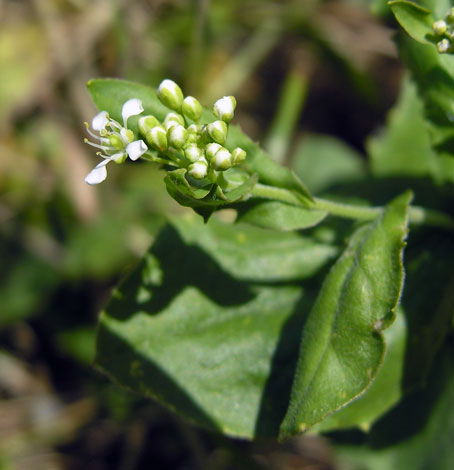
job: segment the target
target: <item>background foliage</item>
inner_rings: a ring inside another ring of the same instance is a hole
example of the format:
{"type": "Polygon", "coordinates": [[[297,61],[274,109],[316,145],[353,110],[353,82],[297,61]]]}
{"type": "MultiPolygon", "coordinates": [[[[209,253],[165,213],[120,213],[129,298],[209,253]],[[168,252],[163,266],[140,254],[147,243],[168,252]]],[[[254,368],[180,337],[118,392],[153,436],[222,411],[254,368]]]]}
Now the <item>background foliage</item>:
{"type": "MultiPolygon", "coordinates": [[[[427,87],[424,63],[451,70],[454,66],[429,48],[400,34],[397,43],[412,76],[404,72],[392,38],[397,25],[384,1],[351,0],[223,1],[177,1],[4,0],[0,2],[0,118],[0,280],[0,469],[86,469],[372,468],[453,468],[452,336],[445,336],[453,317],[453,236],[433,231],[415,231],[406,250],[407,282],[399,319],[386,334],[390,348],[383,370],[400,386],[391,389],[377,379],[364,402],[358,401],[318,425],[325,432],[340,427],[356,431],[329,433],[329,439],[305,435],[281,445],[260,439],[252,443],[221,437],[188,424],[154,402],[142,399],[113,384],[93,368],[95,327],[99,310],[104,306],[113,286],[130,271],[155,240],[149,262],[151,286],[160,279],[153,260],[171,251],[177,255],[189,242],[198,261],[201,255],[191,236],[210,253],[210,234],[223,229],[222,221],[216,220],[202,233],[197,220],[184,217],[163,230],[165,216],[186,213],[166,194],[162,173],[151,165],[128,165],[109,169],[109,182],[94,189],[82,182],[96,159],[83,144],[83,121],[89,121],[95,111],[84,84],[93,77],[120,77],[155,86],[165,77],[174,78],[206,105],[223,94],[235,94],[239,101],[236,121],[278,161],[292,167],[314,193],[384,203],[411,187],[416,203],[452,210],[454,173],[449,142],[453,127],[440,116],[453,91],[443,83],[440,89],[427,87]],[[376,423],[376,418],[409,393],[408,397],[376,423]],[[425,63],[411,60],[424,54],[425,63]]],[[[225,287],[247,297],[255,269],[250,257],[262,259],[261,285],[254,286],[259,309],[269,309],[269,336],[262,339],[259,351],[243,351],[252,358],[271,355],[284,327],[288,341],[279,345],[275,364],[286,364],[279,377],[288,388],[303,317],[291,316],[302,295],[310,305],[319,289],[325,266],[344,246],[350,223],[329,221],[322,227],[313,229],[304,236],[285,234],[270,238],[260,230],[244,226],[245,236],[268,246],[298,247],[298,251],[319,249],[307,273],[290,254],[277,273],[269,252],[246,244],[233,264],[228,239],[213,268],[211,257],[201,259],[221,276],[213,289],[213,299],[200,298],[195,288],[181,293],[192,301],[224,306],[228,314],[222,324],[210,323],[205,348],[224,337],[232,318],[245,313],[227,302],[225,287]],[[238,280],[238,262],[245,278],[238,280]]],[[[155,347],[172,355],[169,337],[183,333],[164,323],[155,347]]],[[[257,418],[263,428],[276,432],[273,412],[280,417],[286,410],[277,408],[257,418]]],[[[243,365],[251,371],[251,382],[263,386],[263,368],[252,360],[243,365]]],[[[420,2],[443,16],[450,2],[420,2]]],[[[211,361],[224,361],[226,369],[235,358],[212,357],[211,361]]],[[[162,292],[155,302],[165,305],[170,293],[162,292]]],[[[243,329],[245,339],[256,330],[252,323],[243,329]]],[[[143,291],[137,301],[148,301],[143,291]]],[[[140,363],[131,375],[140,374],[140,363]]],[[[210,281],[201,277],[199,286],[210,281]]]]}

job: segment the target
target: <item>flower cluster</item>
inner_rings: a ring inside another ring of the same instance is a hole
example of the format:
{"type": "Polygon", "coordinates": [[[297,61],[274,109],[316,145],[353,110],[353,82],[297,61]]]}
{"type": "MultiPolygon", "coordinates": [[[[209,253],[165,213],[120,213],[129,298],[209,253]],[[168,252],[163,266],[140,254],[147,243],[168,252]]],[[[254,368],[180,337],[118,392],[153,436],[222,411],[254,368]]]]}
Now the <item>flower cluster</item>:
{"type": "Polygon", "coordinates": [[[122,113],[123,125],[111,118],[106,111],[102,111],[93,118],[91,127],[93,131],[90,130],[88,123],[85,123],[88,133],[96,142],[92,142],[85,138],[86,143],[100,150],[97,154],[104,159],[86,176],[85,181],[91,185],[98,184],[105,180],[107,176],[106,165],[113,160],[116,163],[123,163],[128,157],[132,160],[136,160],[144,154],[148,149],[143,140],[134,140],[134,133],[127,126],[128,119],[132,116],[143,113],[143,106],[139,99],[134,98],[125,102],[122,108],[122,113]],[[93,132],[96,131],[98,135],[93,132]]]}
{"type": "Polygon", "coordinates": [[[198,100],[191,96],[184,97],[182,90],[176,83],[167,79],[160,84],[157,93],[159,99],[170,111],[161,123],[155,116],[145,116],[139,119],[139,128],[149,145],[160,153],[162,157],[170,159],[174,165],[183,168],[187,168],[188,175],[195,179],[203,179],[207,177],[214,182],[217,178],[217,172],[224,171],[242,162],[246,157],[246,152],[240,148],[236,148],[231,152],[224,147],[227,137],[229,123],[233,118],[236,102],[234,96],[226,96],[215,102],[213,106],[213,113],[217,119],[208,124],[199,124],[202,113],[202,107],[198,100]]]}
{"type": "Polygon", "coordinates": [[[433,23],[432,28],[437,40],[437,49],[439,53],[454,53],[454,8],[452,8],[446,16],[442,19],[438,20],[433,23]]]}
{"type": "Polygon", "coordinates": [[[135,140],[134,133],[127,125],[131,116],[142,114],[144,110],[141,100],[133,98],[125,102],[122,109],[123,125],[112,119],[106,111],[102,111],[96,115],[92,122],[93,132],[85,122],[88,134],[98,142],[84,141],[99,149],[98,155],[104,159],[89,174],[85,180],[88,184],[98,184],[107,177],[106,166],[110,161],[122,164],[128,157],[133,161],[143,156],[149,160],[161,163],[174,168],[185,168],[189,177],[199,181],[208,178],[208,183],[217,183],[220,173],[244,161],[247,153],[239,147],[230,152],[225,146],[229,124],[234,115],[237,100],[232,96],[226,96],[216,101],[213,106],[213,113],[216,119],[208,124],[199,124],[203,110],[198,100],[191,96],[184,96],[180,87],[173,80],[166,79],[160,85],[157,91],[158,99],[170,110],[162,121],[152,115],[141,116],[138,122],[138,128],[146,142],[141,139],[135,140]]]}

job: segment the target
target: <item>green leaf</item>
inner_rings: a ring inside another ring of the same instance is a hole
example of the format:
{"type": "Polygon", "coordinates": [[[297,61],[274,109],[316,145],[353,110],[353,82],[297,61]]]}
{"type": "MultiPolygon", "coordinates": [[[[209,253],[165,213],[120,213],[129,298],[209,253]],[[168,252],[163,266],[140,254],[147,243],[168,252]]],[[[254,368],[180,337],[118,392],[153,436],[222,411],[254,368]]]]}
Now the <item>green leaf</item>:
{"type": "Polygon", "coordinates": [[[363,179],[366,173],[363,158],[351,148],[338,139],[329,136],[319,135],[308,135],[300,139],[292,158],[293,162],[292,166],[299,177],[304,180],[312,192],[316,193],[325,190],[334,184],[351,182],[363,179]]]}
{"type": "Polygon", "coordinates": [[[414,41],[407,37],[400,36],[398,42],[400,55],[410,70],[417,87],[418,93],[424,104],[424,112],[429,131],[432,148],[444,158],[437,162],[441,169],[438,174],[438,182],[452,181],[452,175],[442,170],[446,169],[445,156],[449,159],[453,159],[454,149],[454,128],[453,124],[454,116],[454,62],[453,57],[446,54],[439,54],[435,47],[426,46],[414,41]]]}
{"type": "Polygon", "coordinates": [[[415,233],[409,239],[406,255],[406,281],[402,304],[407,319],[408,329],[408,341],[406,349],[406,359],[404,385],[408,390],[425,383],[435,356],[443,345],[450,328],[450,324],[454,310],[454,247],[452,233],[441,231],[428,230],[415,233]]]}
{"type": "Polygon", "coordinates": [[[212,185],[201,188],[193,188],[188,182],[185,177],[186,169],[180,169],[168,172],[164,180],[169,194],[172,197],[180,204],[184,206],[191,207],[201,214],[207,221],[209,217],[216,209],[227,206],[240,201],[248,197],[255,184],[257,183],[258,176],[254,175],[249,178],[242,184],[236,188],[224,194],[220,188],[212,185]]]}
{"type": "Polygon", "coordinates": [[[142,395],[156,399],[181,415],[203,426],[237,436],[277,435],[279,424],[285,412],[293,374],[302,324],[314,297],[309,288],[301,288],[295,282],[313,275],[337,253],[336,248],[293,233],[279,233],[239,224],[231,226],[212,219],[205,226],[198,218],[190,217],[175,221],[163,231],[143,261],[127,280],[116,289],[112,299],[101,317],[98,331],[96,364],[120,384],[142,395]]]}
{"type": "Polygon", "coordinates": [[[383,333],[387,348],[383,363],[375,379],[369,389],[359,398],[313,427],[314,431],[323,432],[357,427],[367,432],[375,421],[399,401],[403,393],[402,388],[406,352],[407,332],[407,327],[404,313],[398,309],[395,322],[383,333]]]}
{"type": "Polygon", "coordinates": [[[368,142],[368,149],[371,160],[371,166],[373,174],[380,177],[389,176],[413,176],[417,177],[426,176],[438,177],[439,171],[439,165],[435,154],[431,146],[431,141],[428,127],[424,115],[424,108],[414,83],[407,79],[402,84],[399,100],[396,105],[389,114],[386,128],[380,136],[371,138],[368,142]]]}
{"type": "Polygon", "coordinates": [[[434,36],[433,35],[432,25],[434,21],[431,11],[415,3],[405,0],[396,0],[388,3],[390,6],[394,15],[399,23],[412,38],[424,44],[435,42],[428,39],[434,36]]]}
{"type": "Polygon", "coordinates": [[[276,201],[252,201],[236,207],[239,213],[238,217],[238,221],[247,223],[261,227],[284,231],[296,230],[309,228],[318,224],[327,216],[327,212],[321,211],[310,210],[303,207],[295,206],[276,201]]]}
{"type": "Polygon", "coordinates": [[[429,469],[450,470],[454,467],[454,449],[452,437],[454,433],[454,375],[452,371],[452,365],[454,361],[454,350],[452,342],[448,342],[437,359],[425,388],[416,392],[398,406],[374,427],[367,442],[360,446],[338,445],[337,450],[342,459],[342,464],[353,470],[387,470],[391,469],[408,470],[425,470],[429,469]]]}
{"type": "Polygon", "coordinates": [[[386,347],[382,331],[392,323],[402,287],[404,274],[402,256],[408,221],[408,210],[411,194],[405,193],[390,203],[382,215],[373,222],[357,229],[344,253],[328,274],[303,330],[302,342],[288,411],[281,427],[280,438],[283,439],[304,431],[361,395],[372,384],[383,361],[386,347]]]}

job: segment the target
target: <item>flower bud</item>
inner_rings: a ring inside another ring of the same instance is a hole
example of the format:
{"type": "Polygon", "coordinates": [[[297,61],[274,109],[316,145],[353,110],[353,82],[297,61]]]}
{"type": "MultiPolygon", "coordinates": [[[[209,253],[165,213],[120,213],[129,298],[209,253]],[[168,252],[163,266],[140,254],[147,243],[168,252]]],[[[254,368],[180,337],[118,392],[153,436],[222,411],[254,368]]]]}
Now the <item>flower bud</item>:
{"type": "Polygon", "coordinates": [[[171,112],[166,115],[164,122],[164,126],[167,131],[174,125],[177,124],[181,125],[185,128],[185,123],[184,119],[182,115],[174,112],[171,112]]]}
{"type": "Polygon", "coordinates": [[[168,146],[167,134],[165,130],[162,126],[157,126],[152,129],[146,134],[146,139],[149,145],[158,150],[162,152],[166,150],[168,146]]]}
{"type": "Polygon", "coordinates": [[[158,88],[157,93],[159,100],[167,107],[176,111],[179,111],[183,102],[183,93],[181,89],[174,81],[167,79],[163,80],[158,88]]]}
{"type": "Polygon", "coordinates": [[[187,127],[188,132],[192,134],[196,134],[196,135],[201,133],[201,126],[196,124],[192,124],[187,127]]]}
{"type": "Polygon", "coordinates": [[[234,111],[236,107],[236,99],[232,96],[224,96],[224,97],[216,101],[213,106],[213,112],[216,117],[221,120],[227,122],[227,123],[231,121],[234,115],[234,111]]]}
{"type": "Polygon", "coordinates": [[[216,143],[211,143],[207,145],[206,144],[205,150],[206,158],[210,161],[213,159],[217,151],[221,149],[223,147],[222,146],[216,143]]]}
{"type": "Polygon", "coordinates": [[[182,107],[182,111],[185,116],[194,121],[198,121],[202,114],[202,107],[199,101],[195,98],[191,96],[187,96],[183,101],[182,107]]]}
{"type": "Polygon", "coordinates": [[[440,54],[447,53],[451,48],[451,44],[449,40],[445,38],[441,41],[437,43],[437,49],[440,54]]]}
{"type": "Polygon", "coordinates": [[[204,157],[204,151],[196,145],[194,144],[190,144],[185,148],[184,153],[186,159],[193,163],[204,157]]]}
{"type": "Polygon", "coordinates": [[[160,124],[156,117],[155,117],[151,115],[147,115],[149,116],[144,116],[140,118],[138,122],[138,126],[140,131],[144,136],[153,128],[160,125],[160,124]]]}
{"type": "Polygon", "coordinates": [[[451,8],[449,12],[446,17],[446,21],[451,24],[454,23],[454,8],[451,8]]]}
{"type": "Polygon", "coordinates": [[[447,30],[447,23],[443,20],[438,20],[433,23],[432,28],[435,34],[438,35],[443,35],[447,30]]]}
{"type": "Polygon", "coordinates": [[[202,179],[207,176],[208,170],[208,166],[207,161],[203,158],[188,166],[188,174],[192,177],[196,179],[202,179]]]}
{"type": "Polygon", "coordinates": [[[246,156],[246,152],[242,149],[238,147],[233,150],[231,155],[232,155],[233,166],[241,163],[245,160],[246,156]]]}
{"type": "Polygon", "coordinates": [[[229,169],[232,165],[232,156],[230,152],[224,148],[220,148],[216,153],[214,157],[210,162],[211,166],[214,170],[223,171],[229,169]]]}
{"type": "Polygon", "coordinates": [[[211,123],[207,125],[207,131],[212,140],[219,144],[223,145],[225,143],[227,135],[227,125],[223,120],[219,120],[211,123]]]}
{"type": "Polygon", "coordinates": [[[167,136],[169,145],[177,149],[181,149],[186,142],[188,138],[188,132],[182,125],[176,124],[169,128],[167,132],[167,136]]]}

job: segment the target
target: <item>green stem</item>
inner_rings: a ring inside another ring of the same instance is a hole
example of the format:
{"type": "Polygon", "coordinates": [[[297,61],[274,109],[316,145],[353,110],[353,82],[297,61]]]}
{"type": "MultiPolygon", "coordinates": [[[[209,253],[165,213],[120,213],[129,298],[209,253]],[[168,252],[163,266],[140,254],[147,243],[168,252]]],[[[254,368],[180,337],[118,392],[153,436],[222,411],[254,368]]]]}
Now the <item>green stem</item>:
{"type": "MultiPolygon", "coordinates": [[[[332,201],[320,198],[314,198],[312,202],[299,196],[295,193],[289,190],[261,184],[257,184],[253,189],[251,193],[253,197],[276,200],[306,208],[310,210],[316,210],[325,211],[332,215],[351,219],[367,221],[368,220],[373,220],[384,211],[384,207],[373,207],[357,206],[349,204],[332,201]]],[[[415,225],[426,225],[454,230],[454,219],[446,214],[438,211],[427,209],[417,206],[411,206],[409,216],[410,224],[415,225]]]]}

